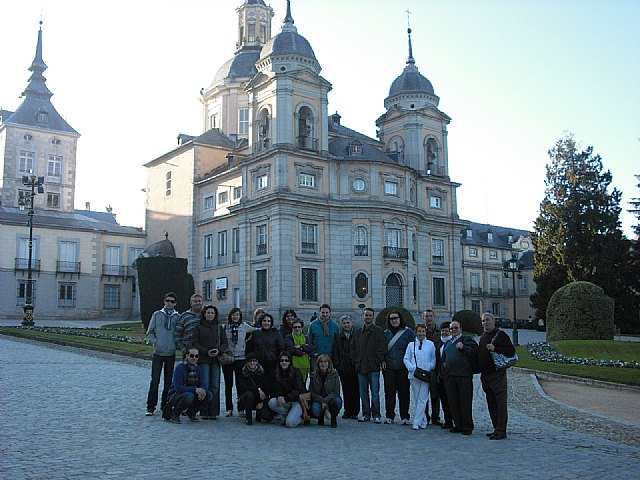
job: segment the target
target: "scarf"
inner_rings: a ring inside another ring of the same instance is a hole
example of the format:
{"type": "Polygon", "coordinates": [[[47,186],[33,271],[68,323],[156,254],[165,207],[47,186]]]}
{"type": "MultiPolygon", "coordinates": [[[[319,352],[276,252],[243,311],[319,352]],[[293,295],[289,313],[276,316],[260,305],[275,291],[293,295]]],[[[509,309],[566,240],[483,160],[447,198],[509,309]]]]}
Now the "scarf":
{"type": "MultiPolygon", "coordinates": [[[[309,370],[310,365],[309,358],[307,353],[303,353],[301,356],[293,355],[293,366],[299,369],[309,370]]],[[[302,346],[306,344],[307,340],[304,334],[297,335],[299,334],[292,333],[291,335],[293,342],[295,346],[302,346]]]]}
{"type": "Polygon", "coordinates": [[[197,375],[196,365],[194,365],[187,363],[186,366],[187,370],[187,374],[186,385],[189,386],[197,386],[199,385],[199,381],[197,375]]]}
{"type": "Polygon", "coordinates": [[[238,331],[240,324],[238,323],[231,323],[231,338],[233,343],[236,344],[238,343],[238,331]]]}
{"type": "Polygon", "coordinates": [[[331,320],[329,317],[326,321],[321,320],[323,319],[321,317],[320,319],[320,323],[323,329],[323,332],[325,337],[329,337],[330,335],[328,324],[331,320]]]}

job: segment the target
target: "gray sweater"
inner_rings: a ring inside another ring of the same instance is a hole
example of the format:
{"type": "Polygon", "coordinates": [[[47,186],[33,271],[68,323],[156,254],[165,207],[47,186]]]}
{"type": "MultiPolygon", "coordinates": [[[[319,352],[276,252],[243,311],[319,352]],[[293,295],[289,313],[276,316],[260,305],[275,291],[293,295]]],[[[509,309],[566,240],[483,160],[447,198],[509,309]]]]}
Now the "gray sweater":
{"type": "Polygon", "coordinates": [[[174,328],[179,317],[179,313],[175,310],[169,315],[164,308],[154,312],[151,318],[147,332],[147,340],[149,344],[153,345],[153,353],[162,356],[175,356],[176,352],[176,346],[174,338],[174,328]]]}

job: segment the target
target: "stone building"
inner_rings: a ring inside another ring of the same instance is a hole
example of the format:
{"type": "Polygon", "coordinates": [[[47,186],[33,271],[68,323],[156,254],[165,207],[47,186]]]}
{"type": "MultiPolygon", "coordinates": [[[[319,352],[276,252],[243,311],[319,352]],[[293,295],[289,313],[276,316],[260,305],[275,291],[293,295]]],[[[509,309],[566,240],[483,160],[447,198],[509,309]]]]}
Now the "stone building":
{"type": "Polygon", "coordinates": [[[24,185],[23,177],[44,177],[43,192],[33,197],[33,235],[31,268],[33,281],[32,298],[37,319],[68,319],[105,318],[128,319],[138,311],[132,262],[143,251],[147,236],[141,229],[120,226],[112,212],[98,212],[74,209],[77,144],[80,134],[67,123],[51,103],[52,92],[48,88],[43,73],[47,68],[42,55],[42,32],[39,28],[35,57],[29,69],[32,73],[22,97],[22,102],[15,111],[0,110],[0,154],[2,174],[0,190],[0,289],[4,293],[0,317],[21,319],[27,292],[29,261],[29,232],[27,211],[31,201],[31,188],[24,185]]]}
{"type": "Polygon", "coordinates": [[[463,307],[462,252],[459,233],[466,224],[457,216],[456,183],[449,178],[447,138],[448,116],[438,109],[439,98],[429,80],[419,72],[413,55],[409,29],[409,50],[405,68],[394,81],[384,102],[384,112],[375,122],[379,129],[377,140],[345,127],[339,114],[328,114],[329,81],[320,75],[321,68],[309,41],[297,31],[289,5],[279,33],[271,35],[272,8],[260,0],[246,0],[238,9],[237,48],[231,59],[219,68],[211,84],[200,92],[204,113],[203,135],[195,136],[179,135],[177,148],[148,163],[146,222],[150,242],[167,232],[175,245],[177,256],[187,258],[198,289],[224,313],[236,305],[247,313],[260,306],[277,316],[290,307],[306,320],[325,302],[332,305],[334,315],[358,312],[366,305],[378,311],[386,306],[401,305],[416,315],[425,308],[434,308],[440,321],[463,307]]]}
{"type": "Polygon", "coordinates": [[[480,313],[488,311],[492,313],[505,324],[509,324],[513,319],[513,278],[511,273],[505,272],[504,267],[515,255],[520,270],[516,275],[516,307],[517,319],[523,324],[530,314],[533,318],[534,312],[530,304],[529,297],[536,290],[533,278],[533,244],[528,231],[470,222],[462,229],[460,240],[462,247],[463,260],[464,308],[480,313]]]}

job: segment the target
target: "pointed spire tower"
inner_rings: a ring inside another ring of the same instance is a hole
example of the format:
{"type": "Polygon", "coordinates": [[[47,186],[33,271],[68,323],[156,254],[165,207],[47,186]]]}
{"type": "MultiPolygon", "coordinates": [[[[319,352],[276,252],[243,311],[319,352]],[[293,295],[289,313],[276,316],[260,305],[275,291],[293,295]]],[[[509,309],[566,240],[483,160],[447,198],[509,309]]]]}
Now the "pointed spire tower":
{"type": "Polygon", "coordinates": [[[4,123],[0,121],[0,130],[6,130],[6,135],[0,135],[0,144],[1,153],[4,157],[4,184],[1,189],[1,204],[18,206],[19,193],[22,188],[22,176],[30,173],[45,177],[45,194],[35,196],[36,208],[67,212],[74,211],[77,140],[80,135],[60,115],[51,102],[52,93],[47,86],[44,74],[48,67],[43,59],[43,45],[42,22],[40,20],[35,55],[29,69],[31,73],[28,83],[21,96],[23,100],[15,112],[2,112],[4,123]],[[12,138],[12,143],[1,141],[12,138]]]}
{"type": "Polygon", "coordinates": [[[7,124],[16,124],[78,135],[78,133],[61,117],[52,104],[50,100],[53,94],[46,85],[46,79],[42,73],[48,68],[43,59],[42,52],[42,20],[40,22],[35,56],[29,69],[32,73],[29,79],[27,87],[22,93],[23,101],[14,114],[7,119],[7,124]]]}
{"type": "Polygon", "coordinates": [[[391,84],[388,97],[384,101],[386,112],[376,120],[376,124],[379,128],[378,136],[385,144],[387,153],[399,162],[430,175],[446,176],[448,171],[447,160],[447,126],[451,119],[438,109],[439,100],[430,81],[420,73],[413,55],[412,31],[409,25],[407,29],[408,47],[408,54],[403,71],[391,84]]]}

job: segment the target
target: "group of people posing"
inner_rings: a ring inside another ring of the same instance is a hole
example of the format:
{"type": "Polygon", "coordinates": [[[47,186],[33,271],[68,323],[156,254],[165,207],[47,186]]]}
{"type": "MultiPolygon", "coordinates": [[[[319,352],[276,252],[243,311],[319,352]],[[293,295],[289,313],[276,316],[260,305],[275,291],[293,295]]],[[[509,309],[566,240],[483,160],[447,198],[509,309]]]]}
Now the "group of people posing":
{"type": "Polygon", "coordinates": [[[162,411],[172,410],[164,419],[180,424],[180,415],[186,413],[190,421],[198,421],[197,412],[203,420],[215,420],[221,414],[220,397],[220,378],[224,374],[226,417],[234,416],[233,389],[235,385],[237,411],[249,426],[255,421],[271,422],[276,418],[288,427],[295,427],[314,418],[322,425],[329,419],[331,427],[336,427],[339,413],[344,408],[342,418],[368,422],[392,424],[396,421],[396,404],[399,404],[399,422],[416,430],[425,429],[429,423],[448,429],[452,433],[471,434],[474,427],[472,416],[473,375],[479,371],[494,430],[486,436],[495,441],[506,438],[507,412],[507,387],[506,372],[495,368],[491,351],[511,356],[516,352],[507,334],[497,329],[494,316],[486,312],[482,318],[484,332],[478,344],[473,337],[463,334],[457,321],[443,323],[437,328],[433,310],[426,310],[414,331],[408,326],[400,311],[392,311],[387,315],[385,330],[374,324],[374,309],[364,308],[362,327],[355,327],[351,315],[343,315],[337,323],[331,319],[330,305],[320,306],[320,315],[311,322],[305,335],[304,323],[293,310],[285,310],[280,327],[276,328],[273,316],[258,308],[249,323],[244,321],[240,309],[232,308],[224,325],[219,321],[217,308],[213,305],[204,306],[202,297],[196,294],[191,297],[191,309],[181,314],[175,311],[176,295],[171,291],[165,295],[163,308],[153,313],[147,332],[148,341],[154,348],[150,386],[147,401],[147,415],[153,415],[157,405],[161,373],[164,369],[164,387],[161,398],[162,411]],[[385,415],[383,420],[380,404],[380,373],[384,378],[385,415]],[[176,348],[184,354],[184,360],[174,368],[176,348]],[[410,416],[410,389],[414,399],[414,409],[410,416]]]}

